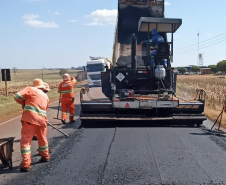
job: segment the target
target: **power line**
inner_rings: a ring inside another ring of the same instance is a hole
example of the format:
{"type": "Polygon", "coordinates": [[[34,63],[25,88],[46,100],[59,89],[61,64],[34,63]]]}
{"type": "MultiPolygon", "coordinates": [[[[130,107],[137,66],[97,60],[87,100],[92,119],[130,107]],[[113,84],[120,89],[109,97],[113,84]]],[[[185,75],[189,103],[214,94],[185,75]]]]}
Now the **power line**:
{"type": "MultiPolygon", "coordinates": [[[[226,39],[223,40],[219,42],[215,43],[214,43],[205,47],[201,47],[200,49],[204,49],[205,48],[210,47],[219,43],[226,41],[226,39]]],[[[173,54],[180,54],[193,52],[198,50],[197,49],[193,49],[195,50],[191,50],[186,52],[178,52],[173,54]]]]}
{"type": "MultiPolygon", "coordinates": [[[[202,43],[203,43],[213,39],[221,36],[225,34],[226,34],[226,32],[225,32],[221,34],[206,40],[199,42],[202,43]]],[[[188,48],[193,46],[197,46],[197,42],[196,44],[194,44],[184,47],[176,49],[174,50],[182,50],[186,48],[188,48]]]]}
{"type": "MultiPolygon", "coordinates": [[[[226,36],[221,38],[214,40],[216,41],[208,42],[204,44],[199,45],[199,48],[201,45],[201,47],[214,43],[212,42],[220,41],[221,41],[221,40],[226,38],[226,36]]],[[[188,51],[193,50],[192,47],[191,49],[187,49],[183,51],[184,50],[180,51],[175,51],[178,52],[190,52],[188,51]]],[[[197,44],[196,43],[196,45],[197,45],[197,44]]]]}

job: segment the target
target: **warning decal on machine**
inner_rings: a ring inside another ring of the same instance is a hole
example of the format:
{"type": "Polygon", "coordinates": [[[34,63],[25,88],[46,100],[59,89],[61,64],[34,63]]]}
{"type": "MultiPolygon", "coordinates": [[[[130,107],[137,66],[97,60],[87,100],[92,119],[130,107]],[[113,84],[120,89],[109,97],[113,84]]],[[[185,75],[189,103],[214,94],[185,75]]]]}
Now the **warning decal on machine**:
{"type": "Polygon", "coordinates": [[[130,106],[128,102],[125,106],[125,108],[130,108],[130,106]]]}
{"type": "Polygon", "coordinates": [[[120,82],[126,77],[121,73],[119,73],[116,77],[120,82]]]}

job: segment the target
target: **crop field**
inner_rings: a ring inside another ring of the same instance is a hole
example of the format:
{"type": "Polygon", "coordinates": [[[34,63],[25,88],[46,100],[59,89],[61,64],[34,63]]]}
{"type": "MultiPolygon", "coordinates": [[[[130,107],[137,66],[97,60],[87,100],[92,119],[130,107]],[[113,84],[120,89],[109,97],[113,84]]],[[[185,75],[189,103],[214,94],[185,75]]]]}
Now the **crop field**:
{"type": "MultiPolygon", "coordinates": [[[[38,70],[34,69],[36,70],[18,70],[15,75],[11,72],[11,81],[9,82],[7,82],[9,96],[11,96],[15,94],[17,92],[23,89],[24,87],[32,85],[33,79],[38,78],[42,79],[49,84],[51,89],[57,88],[59,84],[62,80],[61,76],[59,74],[59,70],[38,70]]],[[[1,82],[0,85],[0,96],[5,95],[5,82],[1,82]]],[[[75,76],[77,73],[77,71],[75,70],[70,70],[69,73],[71,76],[75,76]]]]}
{"type": "MultiPolygon", "coordinates": [[[[216,120],[216,119],[223,107],[225,97],[226,89],[226,78],[223,76],[202,75],[201,75],[178,75],[177,91],[177,95],[181,97],[191,100],[196,98],[196,89],[204,88],[202,89],[204,89],[206,93],[206,97],[205,112],[206,116],[212,120],[216,120]]],[[[225,114],[222,119],[222,123],[225,127],[226,125],[226,119],[225,114]]]]}
{"type": "MultiPolygon", "coordinates": [[[[16,74],[14,75],[11,71],[11,81],[7,82],[8,92],[8,97],[5,97],[5,83],[6,82],[0,81],[0,123],[4,118],[11,117],[16,113],[20,112],[22,110],[20,105],[15,102],[13,97],[15,93],[19,91],[28,86],[32,86],[33,80],[36,78],[44,79],[42,80],[50,85],[51,90],[48,94],[50,101],[51,102],[58,99],[59,95],[57,91],[59,83],[62,82],[62,78],[59,74],[59,70],[17,70],[16,74]]],[[[79,86],[85,82],[78,82],[75,88],[74,92],[78,92],[82,86],[79,86]]],[[[74,70],[70,70],[68,71],[71,77],[76,76],[78,71],[74,70]]]]}

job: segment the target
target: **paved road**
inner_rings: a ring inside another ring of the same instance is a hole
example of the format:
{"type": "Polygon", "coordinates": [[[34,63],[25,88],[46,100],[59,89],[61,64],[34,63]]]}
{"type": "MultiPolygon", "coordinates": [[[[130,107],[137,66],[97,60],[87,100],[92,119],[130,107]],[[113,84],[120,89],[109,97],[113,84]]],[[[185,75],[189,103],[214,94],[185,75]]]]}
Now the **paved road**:
{"type": "MultiPolygon", "coordinates": [[[[67,140],[63,138],[55,131],[50,128],[48,134],[52,155],[52,159],[50,163],[40,164],[35,162],[39,157],[34,155],[34,162],[31,172],[25,174],[18,171],[19,162],[15,160],[20,160],[19,155],[19,148],[14,153],[14,158],[15,169],[11,172],[7,169],[0,168],[0,184],[43,184],[47,185],[52,184],[85,185],[89,184],[98,185],[122,185],[127,184],[134,185],[157,184],[176,184],[180,185],[187,184],[226,184],[226,175],[225,171],[226,161],[226,137],[221,133],[210,133],[206,131],[205,127],[201,128],[175,127],[139,127],[93,128],[77,129],[80,124],[79,120],[74,124],[69,124],[63,128],[58,120],[51,119],[56,113],[56,108],[57,102],[50,107],[48,114],[49,119],[57,126],[62,128],[66,132],[71,135],[67,140]]],[[[14,133],[19,132],[17,124],[19,124],[19,119],[0,126],[0,135],[10,136],[14,133]],[[2,131],[2,129],[7,129],[7,133],[2,131]]],[[[91,96],[98,98],[102,96],[99,88],[92,88],[90,91],[91,96]]],[[[79,114],[79,106],[78,95],[76,95],[77,115],[79,114]]],[[[211,125],[208,121],[204,125],[211,125]]],[[[17,134],[16,142],[20,135],[17,134]]],[[[35,155],[35,144],[33,150],[35,155]]],[[[20,146],[15,142],[15,146],[20,146]]]]}

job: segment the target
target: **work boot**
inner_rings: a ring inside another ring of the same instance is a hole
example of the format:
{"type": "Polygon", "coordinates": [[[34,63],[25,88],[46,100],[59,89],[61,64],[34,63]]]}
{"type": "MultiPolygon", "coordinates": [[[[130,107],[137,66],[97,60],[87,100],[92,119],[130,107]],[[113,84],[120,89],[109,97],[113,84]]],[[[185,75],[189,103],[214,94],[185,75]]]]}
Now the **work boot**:
{"type": "Polygon", "coordinates": [[[51,159],[47,159],[42,157],[40,160],[40,162],[49,162],[50,160],[51,159]]]}
{"type": "Polygon", "coordinates": [[[66,120],[64,119],[63,119],[60,121],[64,124],[66,124],[66,120]]]}
{"type": "Polygon", "coordinates": [[[22,168],[21,166],[20,171],[23,172],[29,172],[30,170],[30,168],[22,168]]]}
{"type": "Polygon", "coordinates": [[[72,123],[76,122],[76,120],[70,120],[70,123],[72,123]]]}

